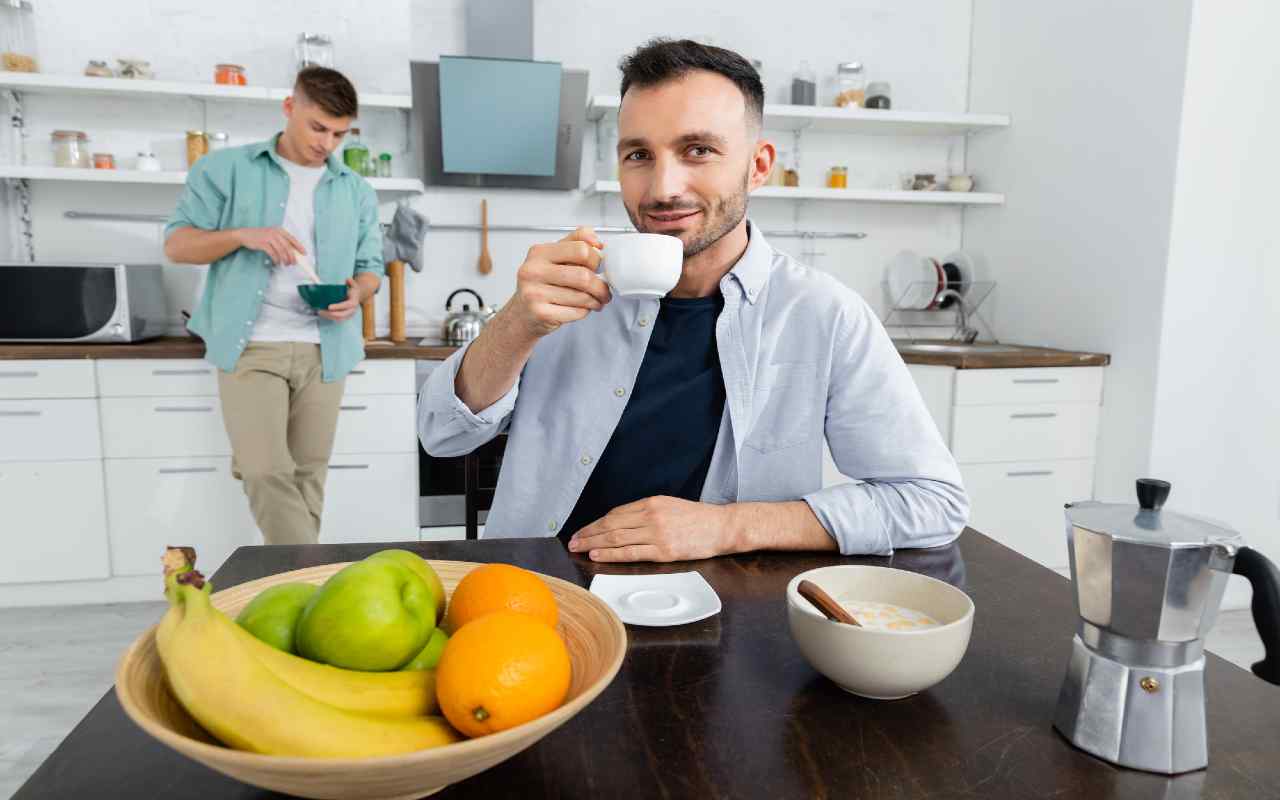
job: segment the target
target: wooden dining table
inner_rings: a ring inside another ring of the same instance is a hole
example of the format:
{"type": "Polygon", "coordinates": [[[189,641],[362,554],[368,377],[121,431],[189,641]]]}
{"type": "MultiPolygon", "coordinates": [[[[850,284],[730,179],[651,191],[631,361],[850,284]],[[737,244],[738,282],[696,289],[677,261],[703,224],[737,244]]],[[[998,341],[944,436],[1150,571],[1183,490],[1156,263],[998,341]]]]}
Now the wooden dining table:
{"type": "MultiPolygon", "coordinates": [[[[520,539],[404,544],[427,558],[478,562],[505,561],[587,586],[595,573],[644,574],[697,570],[723,600],[721,613],[696,623],[664,628],[627,627],[628,651],[619,675],[595,701],[560,728],[517,756],[440,792],[438,798],[869,798],[1280,798],[1280,689],[1210,653],[1205,671],[1210,767],[1174,778],[1118,768],[1075,749],[1052,728],[1051,720],[1077,620],[1068,580],[970,529],[952,546],[879,558],[807,553],[761,553],[674,564],[600,565],[565,551],[556,539],[520,539]],[[810,667],[789,636],[784,587],[793,576],[810,568],[840,563],[876,564],[928,574],[958,586],[971,596],[977,608],[971,642],[960,667],[938,685],[905,700],[872,702],[846,693],[810,667]]],[[[130,722],[110,690],[18,791],[17,798],[265,798],[278,796],[223,776],[166,748],[130,722]]],[[[217,589],[283,571],[362,558],[387,544],[241,547],[212,577],[217,589]]]]}

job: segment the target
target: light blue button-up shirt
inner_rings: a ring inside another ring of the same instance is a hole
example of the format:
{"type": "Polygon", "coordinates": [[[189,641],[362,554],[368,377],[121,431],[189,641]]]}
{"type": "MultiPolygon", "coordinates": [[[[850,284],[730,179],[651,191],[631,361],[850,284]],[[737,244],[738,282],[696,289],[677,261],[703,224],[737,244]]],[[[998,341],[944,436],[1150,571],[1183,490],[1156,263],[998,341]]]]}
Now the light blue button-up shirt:
{"type": "MultiPolygon", "coordinates": [[[[967,523],[969,505],[957,467],[902,360],[880,322],[860,296],[827,274],[807,267],[776,251],[753,226],[745,253],[719,284],[726,303],[715,328],[727,405],[700,500],[710,503],[804,500],[844,554],[886,554],[898,547],[930,547],[952,542],[967,523]],[[852,481],[823,488],[823,437],[840,471],[852,481]]],[[[455,353],[429,376],[419,399],[419,435],[426,451],[435,456],[464,455],[503,432],[510,434],[484,537],[554,536],[568,517],[621,417],[637,376],[659,308],[658,299],[615,296],[601,311],[566,325],[538,342],[515,387],[489,408],[473,414],[455,393],[455,379],[466,348],[455,353]]]]}
{"type": "MultiPolygon", "coordinates": [[[[176,228],[189,227],[210,231],[249,227],[281,227],[291,184],[275,147],[278,135],[268,140],[202,156],[190,169],[184,190],[165,230],[166,237],[176,228]]],[[[375,192],[371,185],[331,154],[315,194],[315,266],[321,281],[340,284],[362,271],[385,275],[375,192]]],[[[249,340],[263,301],[273,266],[267,254],[241,247],[210,265],[204,292],[187,327],[206,341],[206,359],[224,371],[232,371],[249,340]]],[[[364,357],[361,316],[359,312],[342,323],[318,317],[323,379],[327,383],[342,378],[364,357]]]]}

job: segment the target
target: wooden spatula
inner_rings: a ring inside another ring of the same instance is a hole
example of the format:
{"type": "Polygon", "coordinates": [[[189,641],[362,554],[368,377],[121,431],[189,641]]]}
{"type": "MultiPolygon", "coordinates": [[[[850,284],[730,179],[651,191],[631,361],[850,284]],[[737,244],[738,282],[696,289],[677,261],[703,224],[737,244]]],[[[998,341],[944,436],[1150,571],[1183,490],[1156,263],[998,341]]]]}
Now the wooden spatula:
{"type": "Polygon", "coordinates": [[[481,248],[478,264],[478,269],[481,274],[489,274],[492,269],[492,260],[489,252],[488,241],[487,200],[482,199],[481,204],[481,231],[482,235],[481,248]]]}
{"type": "Polygon", "coordinates": [[[808,600],[820,611],[831,620],[862,627],[856,618],[831,597],[820,587],[808,580],[802,580],[796,589],[800,595],[808,600]]]}

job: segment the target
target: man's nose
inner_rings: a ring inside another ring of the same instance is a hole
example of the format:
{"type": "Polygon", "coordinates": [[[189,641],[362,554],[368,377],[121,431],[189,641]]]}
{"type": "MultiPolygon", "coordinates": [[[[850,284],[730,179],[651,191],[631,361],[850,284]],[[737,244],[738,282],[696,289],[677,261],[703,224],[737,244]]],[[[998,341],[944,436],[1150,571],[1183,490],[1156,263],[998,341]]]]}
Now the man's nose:
{"type": "Polygon", "coordinates": [[[649,190],[650,200],[654,202],[667,202],[678,198],[684,194],[686,188],[687,176],[684,167],[676,159],[659,157],[655,162],[654,168],[651,173],[651,182],[649,190]]]}

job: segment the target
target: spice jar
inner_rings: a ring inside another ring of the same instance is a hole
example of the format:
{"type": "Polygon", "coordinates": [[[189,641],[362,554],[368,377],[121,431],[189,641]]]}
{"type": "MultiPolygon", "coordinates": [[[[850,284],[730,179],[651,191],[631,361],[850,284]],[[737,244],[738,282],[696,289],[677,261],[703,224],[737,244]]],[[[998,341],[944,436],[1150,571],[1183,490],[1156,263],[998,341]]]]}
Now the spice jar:
{"type": "Polygon", "coordinates": [[[383,152],[379,156],[377,162],[377,177],[386,178],[391,177],[392,172],[391,168],[392,162],[392,157],[390,153],[383,152]]]}
{"type": "Polygon", "coordinates": [[[148,61],[137,59],[117,59],[117,76],[121,78],[130,79],[143,79],[147,80],[154,79],[154,73],[151,69],[148,61]]]}
{"type": "Polygon", "coordinates": [[[798,171],[793,168],[787,168],[784,172],[784,185],[787,187],[799,187],[800,184],[798,171]]]}
{"type": "Polygon", "coordinates": [[[205,132],[197,130],[190,130],[186,132],[186,150],[188,167],[190,167],[201,157],[209,151],[209,139],[205,132]]]}
{"type": "Polygon", "coordinates": [[[867,83],[866,94],[865,107],[871,109],[882,109],[886,110],[891,108],[890,85],[888,82],[880,81],[875,81],[867,83]]]}
{"type": "Polygon", "coordinates": [[[801,61],[793,76],[791,87],[791,104],[814,106],[817,101],[817,79],[816,74],[807,61],[801,61]]]}
{"type": "Polygon", "coordinates": [[[84,76],[95,77],[115,77],[114,71],[107,65],[105,61],[90,60],[84,71],[84,76]]]}
{"type": "Polygon", "coordinates": [[[89,162],[88,143],[87,135],[83,132],[71,130],[54,130],[51,135],[51,145],[54,164],[58,167],[71,168],[79,168],[88,166],[89,162]]]}
{"type": "Polygon", "coordinates": [[[840,189],[847,188],[847,182],[848,170],[847,166],[834,166],[828,171],[827,182],[827,187],[840,189]]]}
{"type": "Polygon", "coordinates": [[[116,168],[113,155],[109,153],[93,153],[93,165],[95,169],[110,169],[112,170],[116,168]]]}
{"type": "Polygon", "coordinates": [[[229,146],[229,133],[222,131],[215,131],[209,135],[208,147],[207,152],[215,152],[224,149],[229,146]]]}
{"type": "Polygon", "coordinates": [[[38,68],[33,5],[27,0],[4,0],[0,5],[0,70],[16,72],[37,72],[38,68]]]}
{"type": "Polygon", "coordinates": [[[317,66],[333,68],[334,64],[334,55],[332,39],[325,34],[303,32],[299,34],[295,48],[296,63],[299,71],[310,66],[317,66]]]}
{"type": "Polygon", "coordinates": [[[247,85],[247,80],[244,67],[240,65],[230,64],[218,64],[215,68],[215,83],[225,85],[232,85],[243,86],[247,85]]]}
{"type": "Polygon", "coordinates": [[[862,64],[858,62],[845,62],[837,66],[837,93],[834,103],[837,107],[860,107],[864,105],[866,84],[862,64]]]}

